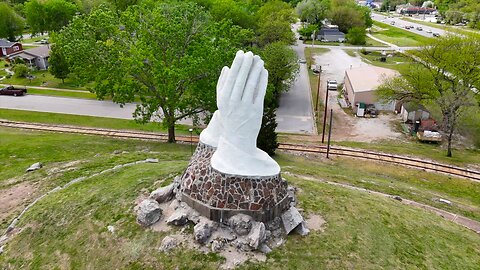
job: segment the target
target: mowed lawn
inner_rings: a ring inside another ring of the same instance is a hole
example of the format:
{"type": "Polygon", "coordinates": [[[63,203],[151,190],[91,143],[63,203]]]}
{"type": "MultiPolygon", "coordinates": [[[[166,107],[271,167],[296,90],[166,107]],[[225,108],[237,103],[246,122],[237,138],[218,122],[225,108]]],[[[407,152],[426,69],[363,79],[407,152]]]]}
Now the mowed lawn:
{"type": "Polygon", "coordinates": [[[398,46],[420,46],[425,45],[434,40],[432,38],[428,38],[393,26],[383,23],[375,21],[373,30],[371,34],[375,37],[398,46]]]}
{"type": "MultiPolygon", "coordinates": [[[[0,259],[0,269],[218,269],[225,259],[213,253],[205,254],[186,247],[178,248],[168,254],[157,251],[165,234],[144,229],[136,224],[133,209],[137,196],[171,180],[185,169],[190,155],[190,146],[88,136],[38,132],[0,128],[0,192],[5,193],[19,185],[33,186],[32,195],[10,210],[0,225],[1,232],[22,208],[36,197],[57,186],[68,182],[77,177],[90,175],[117,165],[147,158],[159,158],[159,163],[139,164],[118,169],[83,181],[46,197],[27,212],[17,225],[19,229],[6,245],[0,259]],[[37,160],[45,164],[41,170],[26,174],[24,169],[37,160]],[[115,226],[114,235],[107,230],[107,226],[115,226]]],[[[262,263],[249,262],[238,269],[476,269],[480,260],[480,235],[423,210],[403,205],[394,200],[313,181],[308,181],[290,174],[283,174],[290,183],[298,188],[299,207],[308,215],[319,214],[327,221],[322,231],[315,231],[306,237],[288,236],[286,244],[267,255],[267,261],[262,263]]],[[[282,153],[276,157],[285,172],[308,175],[332,181],[347,181],[351,178],[359,183],[370,179],[379,183],[384,179],[420,190],[460,197],[468,189],[479,188],[462,182],[455,191],[449,191],[457,179],[404,168],[386,167],[381,165],[361,166],[358,160],[309,158],[297,157],[282,153]],[[436,179],[451,179],[448,188],[439,187],[436,179]],[[417,174],[421,179],[420,184],[410,180],[417,174]]],[[[479,201],[468,194],[463,201],[477,207],[479,201]]],[[[0,204],[0,214],[6,211],[0,204]]]]}

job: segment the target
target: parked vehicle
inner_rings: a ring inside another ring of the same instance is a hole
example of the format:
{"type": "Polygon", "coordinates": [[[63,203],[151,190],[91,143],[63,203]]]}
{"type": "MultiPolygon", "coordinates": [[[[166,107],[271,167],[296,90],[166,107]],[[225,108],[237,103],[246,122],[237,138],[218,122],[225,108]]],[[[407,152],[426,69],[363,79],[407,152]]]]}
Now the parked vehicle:
{"type": "Polygon", "coordinates": [[[335,80],[328,80],[327,83],[327,90],[331,90],[336,91],[338,86],[337,81],[335,80]]]}
{"type": "Polygon", "coordinates": [[[25,88],[16,88],[13,86],[7,86],[7,87],[0,89],[0,95],[7,95],[18,96],[22,96],[26,94],[27,93],[27,89],[25,88]]]}

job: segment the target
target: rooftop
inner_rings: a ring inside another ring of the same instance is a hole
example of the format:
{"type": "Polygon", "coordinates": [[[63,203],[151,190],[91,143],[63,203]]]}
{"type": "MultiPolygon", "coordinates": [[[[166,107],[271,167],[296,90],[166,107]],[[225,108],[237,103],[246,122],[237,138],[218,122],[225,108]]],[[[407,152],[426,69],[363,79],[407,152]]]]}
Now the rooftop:
{"type": "Polygon", "coordinates": [[[350,80],[354,93],[363,92],[376,90],[382,83],[384,79],[390,77],[399,75],[400,74],[396,71],[389,69],[373,66],[361,66],[363,67],[348,69],[346,71],[346,75],[350,80]]]}
{"type": "Polygon", "coordinates": [[[7,40],[3,39],[0,39],[0,48],[7,48],[11,47],[16,44],[18,44],[18,42],[11,42],[7,40]]]}

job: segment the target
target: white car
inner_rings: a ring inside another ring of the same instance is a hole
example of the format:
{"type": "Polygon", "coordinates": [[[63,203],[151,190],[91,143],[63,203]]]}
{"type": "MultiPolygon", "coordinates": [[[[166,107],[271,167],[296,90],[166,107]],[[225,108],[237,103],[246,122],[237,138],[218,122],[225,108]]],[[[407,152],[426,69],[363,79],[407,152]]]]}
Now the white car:
{"type": "Polygon", "coordinates": [[[299,63],[304,64],[306,63],[306,60],[302,58],[301,57],[298,61],[299,63]]]}
{"type": "Polygon", "coordinates": [[[427,33],[432,33],[432,31],[430,30],[426,30],[427,33]]]}
{"type": "Polygon", "coordinates": [[[338,86],[337,83],[337,81],[335,80],[328,80],[327,83],[327,90],[332,90],[336,91],[338,86]]]}

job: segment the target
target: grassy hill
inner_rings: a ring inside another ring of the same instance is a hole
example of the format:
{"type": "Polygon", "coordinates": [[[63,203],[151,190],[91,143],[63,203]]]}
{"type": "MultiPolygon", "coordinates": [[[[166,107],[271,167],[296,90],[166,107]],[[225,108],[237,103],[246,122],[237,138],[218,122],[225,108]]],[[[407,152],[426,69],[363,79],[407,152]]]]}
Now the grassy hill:
{"type": "MultiPolygon", "coordinates": [[[[17,193],[17,204],[12,207],[0,205],[0,232],[4,231],[9,222],[30,202],[45,192],[81,176],[89,176],[114,166],[148,158],[159,158],[159,163],[139,164],[121,168],[90,178],[47,196],[28,211],[19,222],[18,230],[5,247],[0,257],[0,269],[217,269],[225,259],[214,254],[206,254],[184,247],[167,254],[159,252],[158,248],[165,234],[144,229],[136,224],[133,209],[138,196],[170,181],[185,169],[190,155],[190,146],[76,135],[37,132],[0,128],[0,196],[11,194],[18,186],[28,187],[29,192],[17,193]],[[44,168],[31,173],[24,172],[27,167],[37,161],[44,162],[44,168]],[[115,226],[115,233],[108,232],[107,226],[115,226]]],[[[476,269],[480,260],[480,235],[424,210],[410,207],[388,198],[331,185],[313,180],[321,179],[354,185],[384,192],[398,194],[480,220],[479,184],[447,176],[359,160],[338,158],[329,160],[318,157],[308,158],[281,153],[276,158],[283,170],[288,181],[298,188],[299,207],[309,215],[320,214],[327,222],[322,231],[314,231],[308,237],[289,236],[285,245],[269,254],[265,263],[247,263],[239,269],[376,269],[380,268],[395,269],[476,269]],[[455,203],[451,206],[443,206],[431,199],[435,197],[447,198],[455,203]],[[292,175],[310,175],[313,181],[292,175]]]]}

